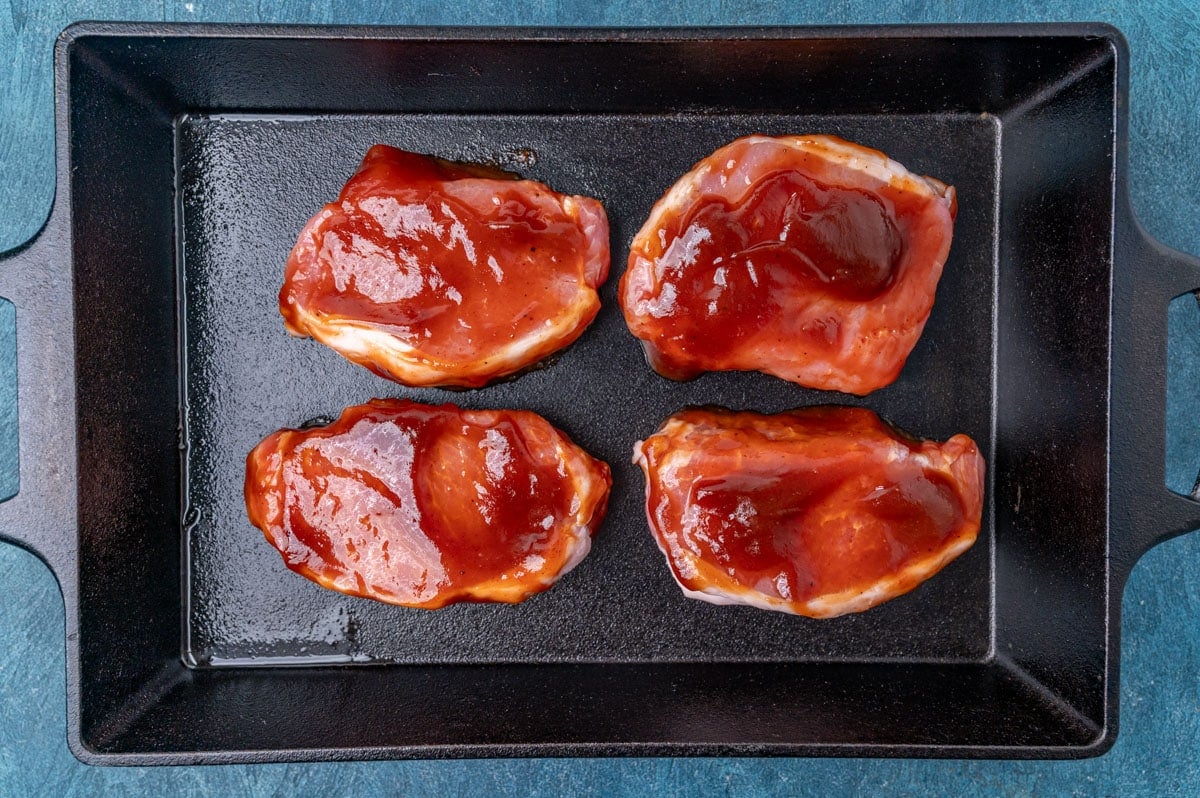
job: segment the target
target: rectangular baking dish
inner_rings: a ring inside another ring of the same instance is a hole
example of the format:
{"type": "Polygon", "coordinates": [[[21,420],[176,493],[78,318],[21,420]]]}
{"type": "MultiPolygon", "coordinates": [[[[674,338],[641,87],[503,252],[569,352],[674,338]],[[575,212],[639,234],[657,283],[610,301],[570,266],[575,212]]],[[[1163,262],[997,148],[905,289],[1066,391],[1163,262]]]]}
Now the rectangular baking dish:
{"type": "Polygon", "coordinates": [[[38,554],[57,574],[66,607],[69,746],[86,763],[125,764],[436,757],[599,755],[818,755],[1073,758],[1103,753],[1117,736],[1120,596],[1129,568],[1155,542],[1200,525],[1200,506],[1164,487],[1165,308],[1170,298],[1200,286],[1200,263],[1149,241],[1129,212],[1125,182],[1128,49],[1117,30],[1096,25],[678,30],[527,30],[85,24],[65,30],[56,46],[57,199],[43,232],[0,265],[0,293],[17,307],[20,493],[0,508],[0,533],[38,554]],[[929,324],[898,383],[862,399],[808,390],[758,374],[715,374],[673,384],[650,372],[613,299],[628,244],[656,198],[697,160],[725,141],[750,133],[839,133],[957,186],[960,209],[952,251],[929,324]],[[240,486],[245,453],[270,430],[328,416],[376,395],[537,410],[615,469],[611,511],[588,559],[553,590],[518,606],[460,606],[430,614],[328,593],[287,571],[245,518],[240,486]],[[287,338],[274,303],[284,260],[297,232],[376,142],[501,166],[606,203],[615,262],[596,324],[550,367],[477,392],[407,390],[351,365],[317,343],[287,338]],[[767,411],[828,402],[865,405],[922,437],[972,434],[990,463],[983,532],[975,547],[919,590],[864,614],[822,621],[686,601],[673,583],[646,529],[631,446],[679,407],[700,402],[767,411]]]}

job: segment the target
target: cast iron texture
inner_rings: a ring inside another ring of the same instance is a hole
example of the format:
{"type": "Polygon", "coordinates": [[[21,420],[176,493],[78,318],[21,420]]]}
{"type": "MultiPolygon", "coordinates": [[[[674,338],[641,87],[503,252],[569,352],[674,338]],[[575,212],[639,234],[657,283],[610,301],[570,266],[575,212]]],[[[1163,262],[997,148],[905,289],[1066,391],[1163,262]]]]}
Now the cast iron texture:
{"type": "Polygon", "coordinates": [[[631,462],[632,446],[685,404],[706,402],[769,412],[831,401],[864,401],[805,389],[762,374],[711,374],[689,384],[665,380],[650,370],[621,316],[615,293],[628,245],[655,201],[678,176],[719,145],[751,132],[827,131],[879,147],[921,172],[939,175],[959,188],[961,213],[955,247],[926,336],[898,383],[864,402],[901,426],[943,440],[962,430],[990,451],[992,383],[992,289],[997,126],[979,115],[840,118],[732,113],[717,115],[433,115],[287,119],[192,117],[179,123],[185,285],[190,603],[187,653],[195,664],[342,660],[422,662],[667,662],[925,659],[979,661],[991,647],[990,544],[988,537],[926,589],[874,611],[825,623],[747,608],[722,608],[683,597],[645,525],[643,476],[631,462]],[[380,395],[482,407],[526,408],[539,412],[614,469],[610,513],[590,557],[555,589],[517,606],[462,605],[440,612],[407,611],[334,593],[281,571],[280,557],[248,524],[243,500],[244,454],[269,433],[380,395]],[[281,264],[313,210],[334,197],[370,144],[379,141],[463,160],[501,162],[560,190],[600,197],[612,223],[615,276],[602,288],[603,312],[580,341],[545,368],[507,383],[474,392],[410,391],[373,375],[314,341],[299,341],[284,334],[277,308],[281,264]]]}
{"type": "Polygon", "coordinates": [[[1099,754],[1115,740],[1120,590],[1135,559],[1158,539],[1200,526],[1200,506],[1168,492],[1163,481],[1165,309],[1170,298],[1200,285],[1200,266],[1147,240],[1130,216],[1124,192],[1126,49],[1118,32],[1099,26],[631,31],[340,29],[88,24],[67,29],[57,45],[58,200],[42,235],[0,269],[0,293],[17,305],[21,492],[0,508],[2,533],[39,553],[56,572],[66,600],[70,744],[84,761],[115,764],[492,755],[761,754],[1073,757],[1099,754]],[[757,374],[719,374],[680,385],[651,373],[612,301],[628,243],[658,195],[700,156],[748,132],[833,132],[885,150],[910,167],[956,184],[961,206],[955,241],[931,321],[899,382],[864,399],[809,391],[757,374]],[[538,410],[615,468],[612,510],[590,558],[553,590],[517,607],[464,606],[430,614],[341,597],[293,576],[245,519],[239,491],[245,452],[270,430],[338,412],[375,395],[538,410]],[[605,202],[613,224],[614,273],[600,318],[579,342],[545,369],[479,392],[409,391],[375,377],[315,343],[287,338],[274,306],[284,258],[304,220],[336,193],[368,145],[381,141],[457,159],[486,160],[605,202]],[[923,437],[969,432],[989,456],[989,496],[981,542],[921,590],[864,615],[823,622],[683,600],[646,532],[630,446],[685,403],[715,403],[767,411],[826,402],[864,404],[923,437]]]}

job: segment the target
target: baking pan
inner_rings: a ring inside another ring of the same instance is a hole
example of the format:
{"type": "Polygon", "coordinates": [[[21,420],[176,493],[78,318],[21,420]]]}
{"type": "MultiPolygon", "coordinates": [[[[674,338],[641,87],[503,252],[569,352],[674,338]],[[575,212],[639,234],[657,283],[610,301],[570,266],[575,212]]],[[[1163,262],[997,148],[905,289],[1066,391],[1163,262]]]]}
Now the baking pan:
{"type": "Polygon", "coordinates": [[[0,508],[0,530],[53,568],[66,604],[68,743],[81,760],[105,764],[550,755],[830,755],[1072,758],[1105,752],[1117,735],[1120,596],[1131,566],[1153,543],[1200,525],[1200,505],[1166,490],[1164,479],[1166,303],[1200,284],[1200,263],[1149,241],[1132,217],[1125,192],[1128,51],[1119,31],[1100,25],[679,30],[527,30],[86,24],[70,27],[56,42],[57,200],[40,236],[0,264],[0,293],[17,307],[20,493],[0,508]],[[863,399],[800,388],[759,374],[724,373],[676,384],[652,374],[623,324],[613,295],[629,241],[664,188],[714,147],[746,133],[834,132],[957,186],[960,209],[954,244],[929,325],[898,382],[863,399]],[[328,416],[377,395],[539,411],[615,469],[610,515],[589,558],[554,589],[518,606],[459,606],[434,613],[392,607],[327,592],[287,571],[244,516],[240,486],[245,453],[270,430],[328,416]],[[374,142],[510,168],[561,190],[601,197],[611,217],[614,268],[596,324],[550,367],[477,392],[412,391],[379,379],[314,342],[288,338],[274,304],[286,255],[304,221],[336,192],[374,142]],[[700,402],[767,411],[828,402],[868,405],[899,426],[928,438],[966,432],[982,445],[990,467],[983,531],[975,547],[919,590],[864,614],[822,621],[684,600],[646,530],[631,445],[681,406],[700,402]]]}

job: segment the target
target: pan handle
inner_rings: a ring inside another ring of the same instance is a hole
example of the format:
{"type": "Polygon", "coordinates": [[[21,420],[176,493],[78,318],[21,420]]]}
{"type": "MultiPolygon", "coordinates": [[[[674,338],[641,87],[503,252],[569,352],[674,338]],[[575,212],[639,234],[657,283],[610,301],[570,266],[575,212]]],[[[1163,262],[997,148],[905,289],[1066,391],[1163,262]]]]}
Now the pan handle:
{"type": "Polygon", "coordinates": [[[1174,493],[1166,487],[1166,455],[1167,304],[1176,297],[1200,289],[1200,259],[1165,247],[1148,235],[1126,207],[1123,230],[1117,229],[1113,291],[1111,431],[1110,507],[1111,515],[1110,556],[1120,575],[1127,575],[1140,556],[1158,543],[1200,527],[1200,501],[1174,493]]]}
{"type": "Polygon", "coordinates": [[[14,304],[16,320],[16,379],[19,493],[0,504],[0,538],[29,550],[46,563],[60,580],[68,572],[64,569],[75,557],[76,466],[73,301],[69,230],[58,200],[45,225],[30,242],[0,256],[0,296],[14,304]]]}

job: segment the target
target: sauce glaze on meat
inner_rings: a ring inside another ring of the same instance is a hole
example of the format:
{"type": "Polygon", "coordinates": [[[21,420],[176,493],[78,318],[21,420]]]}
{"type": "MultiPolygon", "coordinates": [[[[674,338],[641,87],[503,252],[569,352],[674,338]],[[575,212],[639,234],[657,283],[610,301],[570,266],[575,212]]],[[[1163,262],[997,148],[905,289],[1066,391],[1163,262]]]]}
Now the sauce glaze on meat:
{"type": "Polygon", "coordinates": [[[305,227],[289,257],[279,305],[289,333],[312,337],[381,375],[411,386],[477,387],[527,368],[577,339],[601,307],[596,289],[606,280],[609,266],[608,222],[602,205],[593,198],[558,194],[544,185],[483,167],[452,163],[382,145],[373,146],[336,201],[325,206],[305,227]]]}
{"type": "Polygon", "coordinates": [[[756,136],[741,138],[709,155],[677,182],[657,204],[634,241],[618,293],[628,326],[643,345],[650,364],[664,376],[687,380],[706,370],[758,370],[813,388],[864,394],[894,382],[925,326],[950,245],[956,208],[954,190],[936,180],[912,174],[880,152],[827,136],[756,136]]]}
{"type": "Polygon", "coordinates": [[[276,431],[259,444],[247,458],[245,497],[250,520],[282,555],[287,567],[329,589],[399,605],[432,609],[462,601],[518,602],[548,588],[587,556],[592,538],[604,515],[611,479],[608,466],[590,456],[544,419],[529,411],[463,410],[448,404],[434,407],[403,400],[378,400],[346,409],[338,420],[324,428],[276,431]]]}
{"type": "Polygon", "coordinates": [[[651,530],[674,576],[687,596],[719,604],[741,604],[813,617],[830,617],[864,610],[914,589],[971,546],[981,527],[985,464],[973,440],[957,434],[945,442],[917,441],[889,427],[867,408],[814,407],[773,415],[712,409],[689,409],[670,418],[658,432],[636,445],[634,460],[646,474],[646,510],[651,530]]]}

